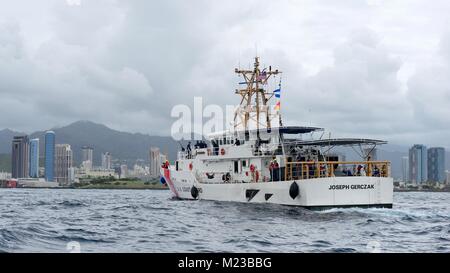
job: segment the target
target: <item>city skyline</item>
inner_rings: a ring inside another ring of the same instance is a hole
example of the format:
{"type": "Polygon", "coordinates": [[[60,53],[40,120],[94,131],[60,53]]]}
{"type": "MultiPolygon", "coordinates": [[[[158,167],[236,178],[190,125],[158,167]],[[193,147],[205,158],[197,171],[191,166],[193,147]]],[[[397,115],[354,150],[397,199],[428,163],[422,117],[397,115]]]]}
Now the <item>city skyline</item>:
{"type": "MultiPolygon", "coordinates": [[[[83,178],[98,177],[113,177],[118,175],[122,178],[126,178],[130,173],[132,177],[145,177],[150,175],[150,166],[154,169],[158,169],[161,161],[166,160],[166,155],[159,155],[159,147],[158,150],[158,160],[156,164],[149,158],[150,165],[146,166],[144,160],[138,160],[134,163],[134,167],[129,171],[128,166],[119,161],[114,163],[113,169],[112,156],[110,152],[101,153],[102,163],[100,167],[93,165],[94,149],[93,145],[85,145],[81,147],[82,155],[82,162],[80,166],[75,166],[73,159],[73,150],[70,144],[62,144],[56,143],[56,133],[53,131],[46,131],[44,137],[45,144],[44,149],[44,162],[43,175],[40,175],[41,171],[39,167],[40,156],[39,149],[39,138],[30,139],[28,135],[13,136],[11,141],[12,145],[11,161],[11,173],[1,173],[3,179],[12,178],[39,184],[43,182],[55,182],[60,186],[69,186],[83,178]]],[[[153,170],[153,176],[156,177],[155,172],[153,170]]]]}
{"type": "MultiPolygon", "coordinates": [[[[78,165],[82,163],[82,146],[92,146],[96,151],[94,158],[96,168],[102,165],[102,153],[109,152],[113,152],[114,156],[114,165],[123,164],[128,164],[128,167],[132,168],[135,162],[140,159],[149,160],[148,149],[153,146],[160,147],[164,154],[169,156],[168,158],[172,160],[176,157],[176,151],[180,145],[170,140],[170,138],[147,138],[143,135],[119,132],[109,128],[103,125],[90,122],[78,122],[59,129],[54,129],[61,134],[56,143],[67,143],[75,147],[74,152],[74,164],[78,165]],[[131,141],[132,142],[126,145],[127,149],[122,149],[125,143],[131,141]],[[94,132],[100,138],[92,137],[94,132]]],[[[402,143],[404,145],[397,145],[393,144],[383,145],[379,150],[380,158],[392,161],[393,171],[392,175],[396,179],[402,179],[404,176],[402,156],[407,156],[408,150],[412,144],[402,143]]],[[[41,142],[41,147],[40,156],[43,162],[45,161],[45,136],[43,131],[31,134],[31,138],[40,138],[41,142]]],[[[9,142],[8,137],[12,138],[14,132],[10,132],[5,135],[0,130],[0,138],[4,138],[9,142]]],[[[7,147],[1,148],[0,153],[9,154],[10,148],[10,143],[7,147]]],[[[10,172],[10,167],[4,163],[0,166],[1,170],[10,172]]],[[[450,162],[446,160],[446,170],[450,170],[450,162]]],[[[450,159],[450,151],[446,150],[446,156],[450,159]]]]}

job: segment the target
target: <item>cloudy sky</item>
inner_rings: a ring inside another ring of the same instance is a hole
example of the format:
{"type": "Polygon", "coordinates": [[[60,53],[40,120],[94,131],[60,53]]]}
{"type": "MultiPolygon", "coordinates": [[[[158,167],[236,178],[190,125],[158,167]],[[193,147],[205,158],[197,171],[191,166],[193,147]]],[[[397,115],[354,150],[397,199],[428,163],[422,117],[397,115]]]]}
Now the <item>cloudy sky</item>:
{"type": "Polygon", "coordinates": [[[163,135],[169,133],[174,119],[170,117],[171,108],[178,103],[193,104],[193,96],[203,96],[205,104],[236,104],[238,99],[233,92],[239,79],[233,73],[235,66],[248,67],[256,51],[264,64],[276,66],[283,71],[283,86],[282,109],[286,123],[322,126],[340,136],[360,136],[386,139],[398,144],[422,143],[450,147],[450,19],[450,1],[388,0],[234,1],[62,0],[0,0],[0,127],[28,132],[64,125],[77,120],[91,120],[119,130],[163,135]]]}

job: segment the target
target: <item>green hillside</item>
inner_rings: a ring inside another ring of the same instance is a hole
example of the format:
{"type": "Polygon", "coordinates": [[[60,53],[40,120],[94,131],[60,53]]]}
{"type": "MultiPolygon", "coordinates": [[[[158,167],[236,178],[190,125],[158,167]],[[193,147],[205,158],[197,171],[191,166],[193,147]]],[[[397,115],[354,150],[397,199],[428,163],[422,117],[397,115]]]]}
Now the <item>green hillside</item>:
{"type": "Polygon", "coordinates": [[[7,172],[11,172],[11,155],[9,154],[0,154],[0,171],[7,172]]]}

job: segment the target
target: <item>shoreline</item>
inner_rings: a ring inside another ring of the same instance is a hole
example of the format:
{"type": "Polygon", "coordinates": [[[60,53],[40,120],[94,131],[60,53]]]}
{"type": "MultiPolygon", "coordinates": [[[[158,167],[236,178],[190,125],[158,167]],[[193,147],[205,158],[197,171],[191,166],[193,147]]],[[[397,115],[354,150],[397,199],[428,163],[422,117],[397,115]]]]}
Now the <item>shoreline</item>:
{"type": "Polygon", "coordinates": [[[415,189],[394,189],[394,192],[450,192],[450,189],[429,189],[425,190],[421,189],[423,190],[415,189]]]}
{"type": "Polygon", "coordinates": [[[148,187],[148,188],[130,187],[80,187],[78,188],[75,187],[71,188],[65,188],[63,189],[68,189],[87,190],[154,190],[158,191],[163,190],[169,190],[169,188],[154,188],[148,187]]]}
{"type": "Polygon", "coordinates": [[[169,190],[169,188],[146,187],[145,187],[18,187],[14,188],[0,188],[1,189],[50,189],[63,190],[67,189],[86,190],[94,189],[99,190],[169,190]]]}

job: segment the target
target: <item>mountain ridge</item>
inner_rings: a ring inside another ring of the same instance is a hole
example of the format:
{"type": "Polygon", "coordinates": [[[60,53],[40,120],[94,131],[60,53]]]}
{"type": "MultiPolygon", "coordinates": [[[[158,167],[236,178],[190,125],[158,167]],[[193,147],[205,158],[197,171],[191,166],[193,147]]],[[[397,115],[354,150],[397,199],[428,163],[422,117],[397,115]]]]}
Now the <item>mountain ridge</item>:
{"type": "MultiPolygon", "coordinates": [[[[84,146],[92,146],[94,149],[94,165],[98,166],[101,165],[101,153],[110,152],[114,158],[124,161],[131,165],[138,159],[148,161],[150,147],[159,147],[162,153],[167,154],[174,161],[177,151],[178,144],[170,137],[160,136],[153,136],[146,134],[124,132],[112,129],[102,124],[95,123],[90,121],[81,120],[62,127],[55,127],[48,130],[37,131],[29,135],[30,138],[39,138],[40,142],[40,157],[43,158],[45,131],[55,131],[57,144],[70,144],[74,154],[74,163],[78,166],[81,162],[81,148],[84,146]]],[[[0,154],[7,154],[11,153],[11,142],[14,135],[25,135],[22,133],[13,131],[8,129],[0,130],[0,154]]]]}

